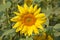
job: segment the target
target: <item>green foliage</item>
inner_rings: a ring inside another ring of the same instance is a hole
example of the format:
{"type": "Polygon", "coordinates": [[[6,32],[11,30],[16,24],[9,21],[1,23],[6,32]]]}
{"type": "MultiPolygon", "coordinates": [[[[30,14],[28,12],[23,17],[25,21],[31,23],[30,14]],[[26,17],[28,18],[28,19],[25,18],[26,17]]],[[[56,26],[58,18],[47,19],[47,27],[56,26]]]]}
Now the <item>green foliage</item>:
{"type": "Polygon", "coordinates": [[[54,27],[54,28],[56,31],[60,31],[60,24],[56,24],[54,27]]]}
{"type": "MultiPolygon", "coordinates": [[[[25,0],[0,0],[0,40],[33,40],[32,36],[35,36],[33,35],[30,37],[26,37],[22,35],[20,35],[18,31],[18,33],[15,32],[15,29],[12,28],[12,25],[15,24],[10,21],[10,19],[13,18],[11,17],[15,15],[11,13],[15,12],[13,11],[17,11],[17,5],[20,4],[18,5],[23,5],[23,1],[25,0]]],[[[60,40],[60,0],[33,0],[33,3],[31,4],[35,4],[33,5],[37,4],[39,5],[37,6],[42,8],[42,11],[40,12],[44,12],[46,14],[47,20],[45,24],[43,25],[45,29],[44,33],[45,32],[48,34],[53,36],[54,40],[60,40]]],[[[41,30],[38,31],[43,32],[41,30]]]]}
{"type": "Polygon", "coordinates": [[[2,11],[6,11],[4,10],[8,8],[12,5],[10,4],[12,3],[8,2],[4,4],[1,4],[0,7],[0,12],[2,11]]]}

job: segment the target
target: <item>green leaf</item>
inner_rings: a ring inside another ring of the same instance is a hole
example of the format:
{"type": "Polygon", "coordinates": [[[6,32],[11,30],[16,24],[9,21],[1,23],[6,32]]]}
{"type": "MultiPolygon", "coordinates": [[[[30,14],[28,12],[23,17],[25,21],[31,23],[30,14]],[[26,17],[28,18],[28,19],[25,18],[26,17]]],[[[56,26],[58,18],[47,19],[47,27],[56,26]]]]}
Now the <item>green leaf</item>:
{"type": "Polygon", "coordinates": [[[2,36],[3,38],[4,35],[8,35],[14,33],[15,33],[15,29],[11,29],[6,31],[5,31],[2,36]]]}
{"type": "Polygon", "coordinates": [[[60,36],[56,37],[55,36],[54,40],[60,40],[60,36]]]}
{"type": "Polygon", "coordinates": [[[55,31],[54,36],[60,36],[60,24],[56,24],[54,27],[55,31]]]}
{"type": "Polygon", "coordinates": [[[51,34],[51,36],[53,32],[53,28],[54,27],[50,26],[46,28],[46,32],[47,34],[51,34]]]}
{"type": "Polygon", "coordinates": [[[0,7],[0,11],[5,11],[5,9],[10,7],[12,5],[10,4],[12,3],[8,2],[5,4],[1,4],[0,7]]]}
{"type": "Polygon", "coordinates": [[[56,24],[54,27],[54,28],[56,31],[60,31],[60,24],[56,24]]]}
{"type": "Polygon", "coordinates": [[[60,36],[60,32],[55,31],[57,32],[54,33],[55,38],[56,37],[60,36]]]}
{"type": "Polygon", "coordinates": [[[51,6],[47,6],[46,10],[45,8],[42,8],[42,12],[44,12],[45,13],[47,17],[52,13],[52,7],[51,6]]]}

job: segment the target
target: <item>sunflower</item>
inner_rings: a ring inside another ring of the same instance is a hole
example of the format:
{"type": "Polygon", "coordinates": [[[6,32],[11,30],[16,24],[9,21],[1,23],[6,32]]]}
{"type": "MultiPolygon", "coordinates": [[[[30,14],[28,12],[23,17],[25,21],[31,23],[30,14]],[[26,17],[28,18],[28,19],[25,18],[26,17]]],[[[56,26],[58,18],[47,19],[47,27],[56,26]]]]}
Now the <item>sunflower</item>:
{"type": "Polygon", "coordinates": [[[13,13],[17,15],[10,20],[17,23],[14,25],[13,24],[13,28],[16,28],[16,32],[20,32],[20,35],[22,32],[22,34],[30,36],[30,34],[31,36],[33,32],[35,34],[39,34],[38,28],[39,29],[44,30],[43,26],[41,25],[44,24],[46,21],[46,17],[44,13],[40,13],[41,9],[42,8],[37,8],[37,6],[36,4],[33,8],[33,5],[29,6],[26,5],[26,3],[24,3],[23,7],[18,5],[18,8],[19,12],[15,12],[13,13]]]}

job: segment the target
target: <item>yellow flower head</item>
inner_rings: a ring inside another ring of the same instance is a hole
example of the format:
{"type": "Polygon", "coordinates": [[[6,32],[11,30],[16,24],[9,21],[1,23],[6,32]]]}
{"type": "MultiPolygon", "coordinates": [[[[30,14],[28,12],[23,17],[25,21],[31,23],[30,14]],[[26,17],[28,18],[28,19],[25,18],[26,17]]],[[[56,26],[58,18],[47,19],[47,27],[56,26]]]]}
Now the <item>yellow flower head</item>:
{"type": "Polygon", "coordinates": [[[18,5],[19,14],[18,12],[15,12],[13,13],[17,15],[10,20],[17,23],[12,27],[15,28],[16,28],[16,32],[20,32],[21,33],[29,36],[33,34],[32,33],[36,34],[40,33],[38,31],[38,29],[44,30],[43,26],[41,25],[46,22],[46,17],[44,13],[40,13],[41,9],[42,8],[37,8],[37,5],[34,6],[34,8],[32,4],[29,8],[25,3],[23,7],[18,5]]]}

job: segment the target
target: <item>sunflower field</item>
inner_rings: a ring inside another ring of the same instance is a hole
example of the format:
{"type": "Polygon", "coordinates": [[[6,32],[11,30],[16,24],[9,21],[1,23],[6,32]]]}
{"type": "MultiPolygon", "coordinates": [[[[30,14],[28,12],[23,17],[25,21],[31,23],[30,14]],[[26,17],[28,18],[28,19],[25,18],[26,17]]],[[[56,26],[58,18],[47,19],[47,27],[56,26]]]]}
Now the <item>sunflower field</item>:
{"type": "Polygon", "coordinates": [[[0,40],[60,40],[60,0],[0,0],[0,40]]]}

